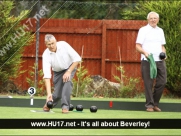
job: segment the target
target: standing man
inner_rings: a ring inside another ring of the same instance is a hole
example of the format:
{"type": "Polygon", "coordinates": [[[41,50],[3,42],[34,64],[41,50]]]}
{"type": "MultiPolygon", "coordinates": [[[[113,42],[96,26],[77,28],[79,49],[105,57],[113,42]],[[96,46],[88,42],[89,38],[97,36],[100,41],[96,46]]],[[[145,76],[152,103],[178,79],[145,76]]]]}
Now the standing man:
{"type": "MultiPolygon", "coordinates": [[[[77,52],[66,42],[65,41],[61,41],[57,42],[55,37],[51,34],[47,34],[46,36],[45,34],[45,43],[47,48],[44,52],[42,56],[43,60],[42,59],[43,65],[44,80],[45,84],[47,93],[47,97],[46,102],[52,100],[53,102],[53,107],[57,105],[59,100],[61,100],[61,103],[62,113],[67,113],[69,112],[70,100],[71,93],[73,86],[72,82],[71,81],[76,71],[77,66],[81,60],[81,58],[77,52]],[[54,90],[53,95],[51,92],[51,68],[53,72],[53,76],[54,90]]],[[[51,110],[47,107],[46,103],[43,108],[44,111],[48,111],[51,110]]]]}
{"type": "Polygon", "coordinates": [[[165,39],[164,33],[162,29],[163,28],[158,27],[157,25],[159,21],[159,14],[155,12],[150,12],[147,16],[148,24],[145,26],[139,29],[139,30],[136,42],[136,50],[141,53],[141,68],[142,76],[144,83],[145,90],[146,102],[145,107],[147,108],[146,111],[150,112],[157,111],[161,111],[161,110],[158,106],[159,102],[165,86],[166,82],[166,77],[167,77],[165,61],[159,58],[159,54],[162,52],[166,53],[166,50],[164,46],[166,44],[165,39]],[[155,80],[150,78],[150,64],[147,59],[151,53],[156,64],[157,72],[156,80],[153,88],[154,81],[155,80]]]}

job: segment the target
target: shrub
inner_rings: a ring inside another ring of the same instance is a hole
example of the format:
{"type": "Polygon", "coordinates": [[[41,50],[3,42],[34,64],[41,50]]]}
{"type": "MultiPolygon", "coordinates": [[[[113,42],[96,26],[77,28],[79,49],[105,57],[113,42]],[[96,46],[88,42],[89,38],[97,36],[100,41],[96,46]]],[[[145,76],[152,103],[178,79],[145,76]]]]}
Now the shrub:
{"type": "Polygon", "coordinates": [[[24,26],[20,24],[20,21],[27,17],[28,13],[28,11],[24,11],[17,17],[11,16],[11,11],[13,8],[13,1],[1,1],[0,4],[0,31],[1,42],[0,47],[0,85],[3,85],[6,81],[14,79],[24,72],[25,71],[20,71],[22,61],[21,56],[22,58],[23,47],[29,45],[32,41],[34,37],[33,36],[31,33],[31,32],[26,31],[25,27],[24,26]]]}
{"type": "Polygon", "coordinates": [[[85,67],[81,65],[82,63],[82,61],[77,69],[76,73],[77,81],[74,77],[73,81],[72,79],[73,85],[72,95],[76,97],[85,97],[85,94],[84,89],[85,89],[87,85],[89,85],[92,80],[90,77],[90,75],[87,75],[88,71],[88,70],[84,68],[85,67]]]}
{"type": "Polygon", "coordinates": [[[127,98],[132,98],[136,96],[137,94],[138,96],[139,91],[138,86],[136,85],[138,85],[140,81],[139,78],[135,78],[131,77],[128,78],[124,73],[125,73],[123,66],[116,66],[116,70],[120,71],[121,75],[121,77],[114,75],[113,74],[114,79],[120,83],[120,97],[127,98]]]}
{"type": "MultiPolygon", "coordinates": [[[[36,91],[36,94],[34,95],[39,96],[44,96],[45,94],[44,88],[45,90],[43,78],[43,73],[42,69],[38,71],[39,77],[42,79],[38,79],[38,83],[36,89],[35,87],[36,91]]],[[[27,83],[28,81],[29,87],[34,87],[35,85],[35,72],[36,64],[33,65],[35,66],[30,66],[29,75],[30,76],[26,78],[27,83]]]]}

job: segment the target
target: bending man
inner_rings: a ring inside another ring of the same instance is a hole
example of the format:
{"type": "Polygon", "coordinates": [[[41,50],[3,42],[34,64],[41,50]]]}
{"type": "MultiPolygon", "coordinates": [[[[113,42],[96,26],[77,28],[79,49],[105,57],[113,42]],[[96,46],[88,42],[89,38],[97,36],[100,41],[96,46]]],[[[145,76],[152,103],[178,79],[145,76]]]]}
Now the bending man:
{"type": "Polygon", "coordinates": [[[43,68],[45,87],[46,85],[47,97],[46,102],[44,106],[43,109],[45,111],[49,111],[50,109],[48,108],[46,103],[51,100],[53,101],[53,107],[55,107],[58,103],[61,99],[61,103],[62,113],[68,113],[69,111],[70,102],[70,98],[73,86],[73,85],[71,81],[75,74],[77,65],[78,65],[81,60],[81,58],[77,52],[66,42],[65,41],[61,41],[57,42],[55,37],[51,34],[47,34],[46,36],[45,34],[45,43],[47,48],[44,52],[42,56],[43,58],[42,63],[43,61],[43,68]],[[53,77],[54,91],[52,95],[51,91],[51,81],[50,81],[52,76],[51,73],[51,68],[53,72],[53,77]]]}

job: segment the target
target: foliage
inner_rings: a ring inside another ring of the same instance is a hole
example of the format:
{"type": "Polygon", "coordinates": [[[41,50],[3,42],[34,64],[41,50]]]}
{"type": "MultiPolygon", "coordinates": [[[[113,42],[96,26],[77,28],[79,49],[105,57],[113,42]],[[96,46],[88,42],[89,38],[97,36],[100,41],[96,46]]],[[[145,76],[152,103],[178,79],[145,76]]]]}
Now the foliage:
{"type": "Polygon", "coordinates": [[[137,78],[129,77],[129,78],[125,75],[125,71],[123,66],[116,66],[116,70],[120,71],[121,75],[121,77],[114,75],[113,74],[114,79],[120,83],[120,96],[124,98],[132,98],[136,96],[137,94],[138,96],[139,90],[137,87],[137,85],[138,85],[140,81],[139,82],[139,78],[137,78]]]}
{"type": "MultiPolygon", "coordinates": [[[[125,8],[129,5],[134,6],[134,0],[117,1],[111,0],[85,0],[70,0],[72,1],[62,0],[51,1],[49,0],[40,0],[40,7],[43,5],[47,7],[49,11],[48,12],[44,17],[48,18],[52,18],[81,19],[122,19],[122,13],[125,8]]],[[[33,17],[36,13],[37,9],[37,1],[31,0],[33,1],[15,1],[16,6],[13,11],[15,11],[11,14],[18,15],[21,10],[29,9],[29,7],[32,7],[32,9],[29,17],[33,17]]]]}
{"type": "MultiPolygon", "coordinates": [[[[95,0],[97,1],[89,0],[85,1],[85,0],[83,1],[64,1],[56,3],[57,7],[56,9],[52,9],[49,15],[53,15],[52,18],[64,18],[73,19],[71,18],[78,19],[121,19],[122,16],[121,15],[122,11],[127,5],[128,4],[123,2],[119,3],[120,2],[115,3],[110,1],[104,0],[95,0]],[[61,10],[56,10],[60,8],[60,4],[61,6],[61,10]],[[54,12],[57,11],[56,13],[54,12]]],[[[55,6],[52,3],[53,7],[55,6]]]]}
{"type": "Polygon", "coordinates": [[[84,68],[85,67],[81,65],[82,63],[82,61],[77,69],[76,75],[77,79],[77,81],[74,77],[73,81],[72,79],[73,85],[72,95],[76,97],[80,97],[84,96],[84,89],[85,89],[87,85],[89,85],[92,80],[88,74],[87,76],[88,70],[84,68]]]}
{"type": "MultiPolygon", "coordinates": [[[[36,94],[34,95],[39,96],[44,96],[44,87],[43,74],[43,70],[42,69],[38,71],[39,77],[42,79],[38,79],[38,83],[36,89],[36,94]]],[[[34,87],[35,83],[35,72],[36,64],[33,65],[35,66],[30,66],[29,73],[29,77],[26,78],[27,83],[28,81],[29,87],[34,87]]]]}
{"type": "Polygon", "coordinates": [[[129,8],[131,9],[125,11],[124,18],[127,19],[142,19],[140,20],[146,19],[147,15],[150,11],[154,11],[158,13],[160,17],[159,25],[164,31],[166,39],[166,43],[167,57],[166,63],[167,69],[167,81],[166,88],[174,94],[176,94],[181,97],[181,83],[180,85],[181,77],[181,45],[181,17],[181,1],[176,1],[166,0],[164,1],[140,1],[134,9],[129,8]]]}
{"type": "Polygon", "coordinates": [[[24,72],[25,71],[19,71],[19,70],[21,67],[21,63],[23,62],[21,58],[22,56],[23,47],[29,45],[33,38],[33,37],[30,32],[26,31],[25,27],[23,27],[20,23],[20,21],[24,19],[28,15],[28,11],[24,11],[17,17],[11,16],[10,13],[13,8],[13,2],[11,1],[0,1],[0,31],[0,38],[1,42],[0,47],[0,83],[1,85],[8,80],[11,79],[15,78],[24,72]]]}

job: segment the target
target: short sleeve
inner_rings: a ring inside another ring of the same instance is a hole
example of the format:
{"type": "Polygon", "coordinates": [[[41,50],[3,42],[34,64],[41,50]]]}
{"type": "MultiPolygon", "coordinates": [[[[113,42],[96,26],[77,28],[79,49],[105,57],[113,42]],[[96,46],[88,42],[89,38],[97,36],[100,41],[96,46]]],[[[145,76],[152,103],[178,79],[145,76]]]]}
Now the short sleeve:
{"type": "Polygon", "coordinates": [[[138,32],[137,39],[136,38],[136,43],[141,44],[143,44],[144,40],[144,36],[145,38],[144,33],[144,32],[143,28],[140,28],[138,32]]]}
{"type": "Polygon", "coordinates": [[[47,55],[47,52],[44,52],[42,56],[42,60],[43,72],[44,75],[43,78],[51,78],[51,65],[49,61],[49,59],[47,55]]]}

